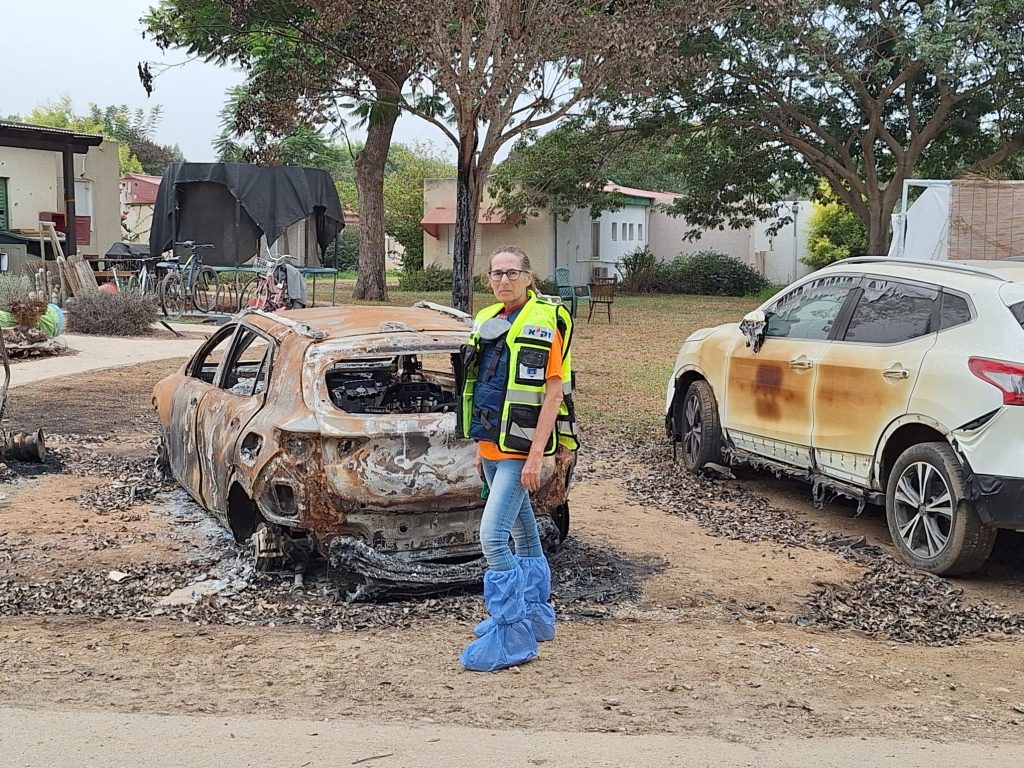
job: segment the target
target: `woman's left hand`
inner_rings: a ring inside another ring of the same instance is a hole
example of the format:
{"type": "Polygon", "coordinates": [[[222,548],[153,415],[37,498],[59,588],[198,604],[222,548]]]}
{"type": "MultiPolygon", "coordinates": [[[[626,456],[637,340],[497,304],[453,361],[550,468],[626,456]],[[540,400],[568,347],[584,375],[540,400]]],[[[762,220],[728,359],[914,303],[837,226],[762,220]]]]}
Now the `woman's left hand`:
{"type": "Polygon", "coordinates": [[[532,492],[538,490],[541,485],[541,470],[543,462],[543,456],[539,454],[535,454],[531,452],[528,456],[524,464],[521,474],[521,481],[526,490],[532,492]]]}

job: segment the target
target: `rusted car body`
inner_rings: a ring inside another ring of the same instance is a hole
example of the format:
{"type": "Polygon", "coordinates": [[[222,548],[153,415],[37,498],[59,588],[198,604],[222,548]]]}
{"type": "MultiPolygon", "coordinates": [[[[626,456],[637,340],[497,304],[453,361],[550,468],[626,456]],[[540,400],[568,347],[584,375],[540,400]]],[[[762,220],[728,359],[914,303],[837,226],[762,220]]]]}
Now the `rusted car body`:
{"type": "MultiPolygon", "coordinates": [[[[219,517],[240,542],[266,530],[308,543],[341,570],[364,578],[363,595],[423,593],[453,588],[480,579],[479,520],[483,510],[482,481],[474,465],[475,443],[455,437],[460,351],[469,334],[469,317],[454,310],[426,303],[410,308],[348,306],[289,311],[286,316],[250,311],[235,317],[209,339],[185,366],[156,385],[152,399],[163,428],[162,451],[166,467],[196,501],[219,517]]],[[[533,496],[540,521],[550,543],[564,539],[568,525],[567,492],[573,461],[572,454],[548,458],[544,472],[545,486],[533,496]]]]}
{"type": "Polygon", "coordinates": [[[748,464],[811,481],[819,505],[833,493],[884,506],[895,548],[909,565],[938,574],[968,573],[982,566],[992,549],[997,529],[1024,529],[1024,261],[936,262],[864,257],[840,261],[799,280],[736,323],[698,330],[683,342],[667,390],[664,413],[668,438],[682,445],[684,464],[693,472],[720,461],[748,464]]]}

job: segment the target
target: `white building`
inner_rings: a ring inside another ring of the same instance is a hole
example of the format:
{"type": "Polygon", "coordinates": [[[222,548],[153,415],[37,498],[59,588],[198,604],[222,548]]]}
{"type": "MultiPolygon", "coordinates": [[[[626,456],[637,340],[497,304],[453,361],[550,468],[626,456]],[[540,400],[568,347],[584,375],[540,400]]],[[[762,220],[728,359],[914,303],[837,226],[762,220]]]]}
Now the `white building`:
{"type": "MultiPolygon", "coordinates": [[[[619,193],[626,200],[620,209],[602,212],[595,220],[585,208],[576,210],[564,221],[547,210],[522,222],[491,210],[494,201],[485,195],[478,220],[476,256],[478,260],[502,245],[517,245],[526,251],[538,276],[551,278],[556,267],[569,267],[573,284],[584,284],[593,276],[618,276],[617,266],[626,254],[648,247],[659,261],[670,261],[680,255],[713,248],[754,267],[775,284],[784,284],[812,271],[799,260],[807,254],[807,223],[811,209],[810,201],[791,201],[783,204],[795,219],[774,235],[767,234],[772,222],[760,222],[754,227],[737,230],[706,230],[696,242],[682,239],[690,228],[686,221],[665,211],[678,195],[624,187],[609,183],[604,190],[619,193]]],[[[455,179],[429,179],[424,181],[424,264],[451,267],[454,247],[455,179]]]]}

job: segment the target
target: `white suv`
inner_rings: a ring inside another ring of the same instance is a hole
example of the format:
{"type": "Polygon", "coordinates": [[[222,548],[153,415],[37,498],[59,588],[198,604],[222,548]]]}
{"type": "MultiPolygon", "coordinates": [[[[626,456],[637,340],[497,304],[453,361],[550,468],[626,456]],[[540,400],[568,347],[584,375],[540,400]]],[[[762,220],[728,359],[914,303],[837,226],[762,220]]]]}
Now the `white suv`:
{"type": "Polygon", "coordinates": [[[870,503],[884,504],[893,541],[908,564],[936,574],[966,573],[978,569],[990,554],[998,528],[1024,529],[1024,261],[927,262],[861,257],[838,262],[796,282],[737,323],[699,330],[683,342],[668,386],[665,420],[670,440],[681,443],[685,466],[695,472],[712,462],[745,463],[813,481],[818,502],[828,490],[870,503]]]}

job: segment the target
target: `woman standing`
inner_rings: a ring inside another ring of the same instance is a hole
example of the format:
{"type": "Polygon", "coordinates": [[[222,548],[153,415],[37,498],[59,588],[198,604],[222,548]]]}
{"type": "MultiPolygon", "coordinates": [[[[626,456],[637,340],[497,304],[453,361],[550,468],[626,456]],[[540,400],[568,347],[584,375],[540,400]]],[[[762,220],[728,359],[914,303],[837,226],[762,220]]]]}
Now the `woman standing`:
{"type": "Polygon", "coordinates": [[[477,639],[464,650],[459,661],[470,671],[492,671],[526,662],[537,655],[537,642],[554,638],[555,615],[550,602],[550,570],[543,552],[529,493],[540,488],[543,459],[561,447],[577,450],[571,394],[571,316],[559,301],[540,297],[532,289],[534,280],[526,252],[510,246],[497,249],[488,259],[487,278],[498,302],[480,311],[475,319],[462,399],[462,435],[478,441],[478,466],[482,468],[489,490],[480,528],[482,550],[489,566],[484,577],[484,599],[490,616],[476,628],[477,639]],[[515,544],[515,555],[509,546],[510,535],[515,544]]]}

